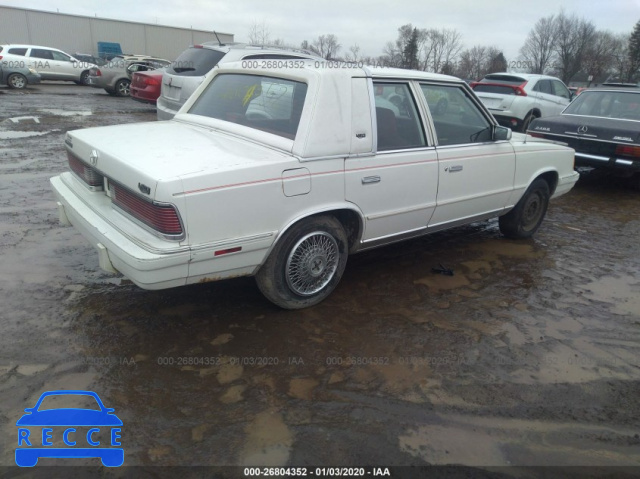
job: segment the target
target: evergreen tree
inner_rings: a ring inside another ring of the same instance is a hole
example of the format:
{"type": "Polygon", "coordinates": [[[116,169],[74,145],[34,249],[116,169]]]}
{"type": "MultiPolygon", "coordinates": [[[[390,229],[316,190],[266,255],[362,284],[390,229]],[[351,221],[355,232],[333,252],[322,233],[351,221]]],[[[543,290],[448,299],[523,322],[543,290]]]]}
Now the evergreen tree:
{"type": "Polygon", "coordinates": [[[403,55],[402,53],[403,61],[402,68],[411,69],[418,69],[418,32],[417,28],[413,28],[411,35],[408,41],[403,50],[403,55]]]}
{"type": "Polygon", "coordinates": [[[638,72],[640,69],[640,19],[635,25],[631,36],[629,37],[628,50],[629,68],[627,81],[632,82],[638,80],[638,72]]]}

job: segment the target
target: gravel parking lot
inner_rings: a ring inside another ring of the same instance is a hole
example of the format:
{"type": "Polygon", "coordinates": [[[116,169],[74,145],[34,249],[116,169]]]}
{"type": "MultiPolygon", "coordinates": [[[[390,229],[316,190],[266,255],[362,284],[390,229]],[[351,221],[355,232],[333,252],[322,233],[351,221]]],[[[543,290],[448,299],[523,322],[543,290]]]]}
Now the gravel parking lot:
{"type": "MultiPolygon", "coordinates": [[[[77,128],[155,120],[155,109],[126,98],[109,97],[104,91],[67,84],[43,84],[25,91],[0,90],[0,465],[13,466],[17,419],[46,391],[58,389],[92,390],[122,419],[125,465],[385,466],[447,464],[474,466],[640,466],[640,193],[619,180],[586,173],[571,193],[553,202],[541,228],[533,240],[513,241],[501,238],[495,219],[351,257],[342,282],[325,303],[303,311],[281,311],[263,298],[250,277],[150,293],[100,270],[96,253],[73,228],[60,226],[48,178],[68,169],[63,144],[64,132],[77,128]],[[441,264],[454,270],[454,276],[435,275],[431,269],[441,264]]],[[[66,462],[42,459],[42,465],[66,462]]]]}

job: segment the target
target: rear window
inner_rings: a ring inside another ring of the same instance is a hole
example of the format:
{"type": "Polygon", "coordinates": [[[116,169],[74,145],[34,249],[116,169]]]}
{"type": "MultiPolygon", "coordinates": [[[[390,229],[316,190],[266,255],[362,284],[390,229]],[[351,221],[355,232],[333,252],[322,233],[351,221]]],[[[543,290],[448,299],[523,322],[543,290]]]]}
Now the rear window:
{"type": "MultiPolygon", "coordinates": [[[[27,51],[27,48],[10,48],[8,51],[9,54],[12,54],[20,56],[25,56],[27,51]]],[[[0,51],[2,51],[1,47],[0,46],[0,51]]]]}
{"type": "Polygon", "coordinates": [[[521,77],[510,75],[501,75],[491,74],[485,76],[480,82],[496,82],[516,85],[520,85],[528,80],[521,77]]]}
{"type": "Polygon", "coordinates": [[[216,66],[226,53],[206,48],[201,48],[191,47],[179,55],[167,70],[169,74],[184,76],[205,76],[210,70],[216,66]]]}
{"type": "Polygon", "coordinates": [[[222,74],[215,77],[190,109],[188,113],[218,119],[242,125],[291,139],[295,139],[308,86],[304,83],[278,78],[255,75],[235,74],[222,74]]]}
{"type": "Polygon", "coordinates": [[[605,91],[584,91],[564,110],[563,114],[570,114],[640,121],[640,94],[629,92],[605,91]]]}
{"type": "Polygon", "coordinates": [[[473,86],[473,90],[477,92],[481,92],[501,94],[510,95],[516,95],[516,90],[510,86],[504,85],[498,85],[484,84],[480,83],[473,86]]]}

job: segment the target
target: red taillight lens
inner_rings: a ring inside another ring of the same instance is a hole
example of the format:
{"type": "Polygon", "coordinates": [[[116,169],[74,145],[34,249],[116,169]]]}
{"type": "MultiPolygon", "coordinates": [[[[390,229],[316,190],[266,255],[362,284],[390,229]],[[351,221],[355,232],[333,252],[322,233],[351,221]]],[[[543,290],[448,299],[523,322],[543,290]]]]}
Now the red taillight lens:
{"type": "Polygon", "coordinates": [[[156,79],[152,77],[144,76],[142,82],[146,85],[160,85],[160,82],[156,79]]]}
{"type": "Polygon", "coordinates": [[[103,176],[101,175],[94,169],[80,160],[69,152],[67,152],[69,167],[74,172],[88,185],[92,187],[103,187],[103,176]]]}
{"type": "Polygon", "coordinates": [[[523,88],[526,84],[527,83],[523,83],[522,85],[514,87],[515,93],[518,96],[527,96],[527,94],[523,88]]]}
{"type": "Polygon", "coordinates": [[[544,135],[540,134],[541,133],[527,132],[527,134],[533,137],[540,138],[544,138],[544,135]]]}
{"type": "Polygon", "coordinates": [[[95,76],[102,76],[101,70],[100,69],[96,69],[95,72],[95,76]]]}
{"type": "Polygon", "coordinates": [[[142,198],[119,185],[110,182],[110,187],[112,194],[112,202],[117,206],[151,228],[165,235],[176,236],[182,235],[183,231],[177,212],[173,205],[158,204],[142,198]]]}
{"type": "Polygon", "coordinates": [[[615,154],[618,155],[634,157],[640,157],[640,147],[636,146],[624,145],[619,145],[616,147],[615,154]]]}

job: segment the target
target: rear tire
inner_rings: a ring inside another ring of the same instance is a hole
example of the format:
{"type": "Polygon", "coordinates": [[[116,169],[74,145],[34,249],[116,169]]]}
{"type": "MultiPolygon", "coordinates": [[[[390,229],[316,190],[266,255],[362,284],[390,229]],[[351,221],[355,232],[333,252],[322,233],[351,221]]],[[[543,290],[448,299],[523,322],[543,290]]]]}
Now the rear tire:
{"type": "Polygon", "coordinates": [[[28,81],[26,77],[19,73],[12,73],[7,79],[7,87],[14,89],[24,89],[28,86],[28,81]]]}
{"type": "Polygon", "coordinates": [[[123,97],[130,96],[130,80],[126,79],[120,79],[115,85],[115,95],[119,97],[123,97]]]}
{"type": "Polygon", "coordinates": [[[338,284],[345,269],[348,255],[348,242],[344,228],[338,220],[330,216],[321,216],[303,220],[289,229],[278,242],[265,263],[257,273],[256,280],[258,287],[265,297],[278,306],[285,309],[299,309],[316,305],[328,297],[338,284]]]}
{"type": "Polygon", "coordinates": [[[538,177],[529,187],[523,196],[513,209],[508,213],[499,218],[499,227],[501,232],[506,238],[519,239],[531,237],[537,230],[542,222],[546,213],[550,197],[549,184],[543,179],[538,177]]]}

